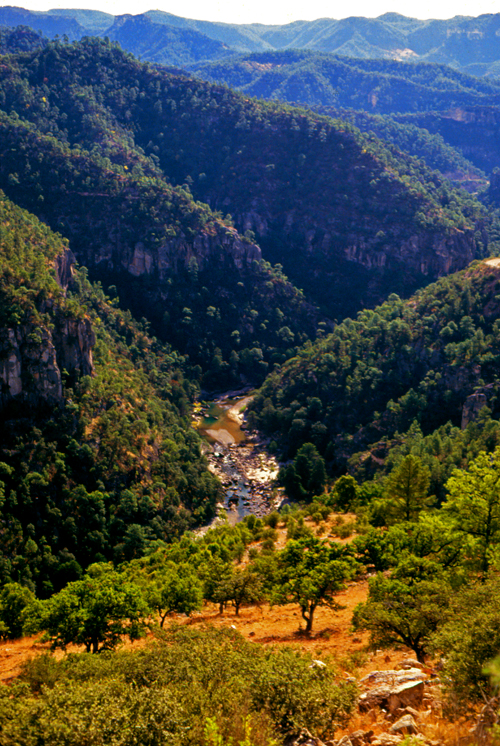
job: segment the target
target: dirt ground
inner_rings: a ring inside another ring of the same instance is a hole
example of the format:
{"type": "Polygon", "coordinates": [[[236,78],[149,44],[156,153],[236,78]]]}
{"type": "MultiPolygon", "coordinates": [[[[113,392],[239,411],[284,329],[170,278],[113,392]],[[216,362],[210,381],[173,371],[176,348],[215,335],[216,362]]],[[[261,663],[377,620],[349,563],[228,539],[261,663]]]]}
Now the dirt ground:
{"type": "MultiPolygon", "coordinates": [[[[221,616],[217,606],[209,604],[200,612],[188,618],[178,615],[171,619],[177,623],[193,626],[213,625],[234,627],[247,639],[260,644],[288,644],[313,654],[316,660],[333,659],[341,677],[353,676],[358,680],[374,670],[388,670],[397,667],[404,658],[414,658],[414,654],[407,648],[370,651],[368,633],[354,631],[351,626],[352,613],[356,605],[366,600],[368,592],[368,579],[349,583],[337,597],[338,604],[342,607],[338,611],[320,606],[315,612],[313,634],[308,638],[299,630],[305,626],[297,606],[291,605],[270,607],[266,604],[242,608],[238,617],[230,607],[221,616]]],[[[464,738],[471,723],[451,722],[443,718],[438,696],[424,713],[421,728],[423,734],[437,746],[441,744],[449,746],[465,743],[464,738]]],[[[0,683],[8,684],[20,673],[23,662],[48,649],[48,644],[42,644],[38,636],[0,643],[0,683]]],[[[377,734],[388,730],[391,723],[387,722],[384,711],[371,712],[366,714],[354,714],[347,729],[336,732],[336,738],[359,729],[367,730],[371,729],[377,734]]],[[[285,529],[279,528],[276,548],[281,549],[285,542],[285,529]]],[[[133,643],[124,642],[125,649],[147,644],[148,637],[133,643]]],[[[324,533],[326,537],[335,519],[333,515],[324,533]]],[[[57,657],[61,657],[65,654],[58,650],[57,657]]],[[[432,674],[432,661],[428,670],[432,674]]],[[[68,652],[77,652],[77,647],[68,652]]],[[[344,516],[344,520],[349,520],[350,516],[344,516]]]]}

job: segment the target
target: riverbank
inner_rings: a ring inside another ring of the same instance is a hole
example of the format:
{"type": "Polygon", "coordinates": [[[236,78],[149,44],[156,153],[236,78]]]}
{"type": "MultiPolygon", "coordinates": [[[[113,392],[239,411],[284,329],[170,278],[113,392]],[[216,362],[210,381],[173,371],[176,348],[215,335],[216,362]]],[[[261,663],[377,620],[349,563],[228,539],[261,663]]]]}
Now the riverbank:
{"type": "Polygon", "coordinates": [[[246,428],[246,408],[253,397],[247,392],[231,392],[210,402],[202,403],[196,407],[194,424],[206,440],[205,452],[209,462],[209,468],[220,480],[224,488],[225,498],[219,509],[225,511],[229,522],[233,524],[250,514],[261,517],[275,510],[283,500],[283,490],[275,485],[279,470],[279,465],[275,457],[267,451],[268,442],[255,431],[249,432],[246,428]]]}

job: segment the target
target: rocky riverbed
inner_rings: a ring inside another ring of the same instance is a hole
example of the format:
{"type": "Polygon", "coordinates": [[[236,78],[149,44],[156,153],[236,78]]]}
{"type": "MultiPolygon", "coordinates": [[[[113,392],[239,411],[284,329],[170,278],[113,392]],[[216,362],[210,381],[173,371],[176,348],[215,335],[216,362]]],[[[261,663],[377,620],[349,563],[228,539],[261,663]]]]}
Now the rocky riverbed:
{"type": "Polygon", "coordinates": [[[257,432],[248,430],[246,425],[245,410],[252,397],[248,392],[231,392],[212,401],[198,404],[195,410],[195,425],[206,440],[205,450],[209,463],[210,470],[219,477],[224,487],[225,493],[224,504],[219,506],[221,510],[226,510],[229,522],[234,523],[251,513],[261,517],[270,512],[280,505],[283,499],[282,490],[275,485],[279,466],[274,456],[267,451],[267,440],[263,439],[257,432]]]}

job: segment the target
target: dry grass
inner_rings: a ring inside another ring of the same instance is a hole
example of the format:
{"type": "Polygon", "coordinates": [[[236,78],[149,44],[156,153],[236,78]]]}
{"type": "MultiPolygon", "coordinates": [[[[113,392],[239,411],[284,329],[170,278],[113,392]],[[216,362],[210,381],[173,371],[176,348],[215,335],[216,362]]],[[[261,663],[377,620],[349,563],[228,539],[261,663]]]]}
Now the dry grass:
{"type": "MultiPolygon", "coordinates": [[[[315,614],[313,633],[309,638],[299,631],[304,625],[298,607],[293,605],[271,607],[266,604],[241,609],[238,617],[231,608],[220,616],[217,605],[207,604],[202,611],[189,617],[174,616],[176,623],[192,626],[233,626],[248,640],[265,645],[292,645],[303,651],[308,651],[317,659],[332,658],[337,666],[341,676],[355,676],[359,679],[375,670],[386,670],[394,668],[405,658],[414,657],[413,652],[405,648],[374,651],[368,650],[368,633],[353,631],[351,627],[352,611],[357,604],[366,600],[368,591],[368,580],[361,580],[349,584],[337,597],[337,601],[343,607],[339,612],[319,607],[315,614]]],[[[429,741],[446,746],[464,746],[475,742],[470,736],[471,722],[456,718],[451,721],[443,716],[437,685],[434,700],[426,702],[421,715],[419,726],[423,734],[429,741]]],[[[40,642],[38,637],[29,637],[18,640],[0,643],[0,682],[7,683],[19,675],[23,662],[48,649],[48,645],[40,642]]],[[[385,713],[379,710],[363,714],[355,713],[347,729],[336,732],[336,738],[357,730],[373,730],[375,734],[388,731],[392,723],[385,718],[385,713]]],[[[286,529],[282,523],[277,529],[278,535],[276,549],[282,548],[286,540],[286,529]]],[[[337,517],[333,515],[327,521],[322,535],[326,538],[335,526],[337,517]]],[[[125,641],[124,648],[135,648],[147,644],[148,638],[132,643],[125,641]]],[[[354,516],[343,516],[343,521],[350,522],[354,516]]],[[[317,525],[308,519],[307,524],[313,528],[317,525]]],[[[59,651],[56,657],[62,657],[63,653],[59,651]]],[[[342,540],[351,541],[352,537],[342,540]]]]}

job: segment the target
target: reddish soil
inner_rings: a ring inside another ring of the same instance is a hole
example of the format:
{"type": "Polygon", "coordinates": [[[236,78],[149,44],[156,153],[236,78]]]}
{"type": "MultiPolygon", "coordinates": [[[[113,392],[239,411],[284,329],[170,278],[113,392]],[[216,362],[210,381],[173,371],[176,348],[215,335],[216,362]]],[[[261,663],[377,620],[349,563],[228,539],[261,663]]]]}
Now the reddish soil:
{"type": "MultiPolygon", "coordinates": [[[[262,644],[290,644],[304,651],[309,651],[318,659],[332,658],[340,672],[341,676],[355,676],[358,680],[370,672],[397,667],[403,658],[414,657],[412,651],[404,648],[370,652],[368,648],[368,633],[354,632],[351,627],[352,612],[357,604],[366,600],[368,589],[368,580],[363,580],[349,584],[336,598],[342,609],[337,610],[321,607],[316,610],[312,634],[309,638],[299,631],[305,626],[298,607],[293,605],[270,607],[266,605],[242,608],[238,617],[230,607],[222,616],[215,605],[209,604],[201,612],[190,617],[174,616],[175,622],[187,625],[197,625],[233,626],[247,639],[262,644]]],[[[0,682],[8,683],[20,673],[23,662],[50,648],[47,643],[42,644],[38,637],[29,637],[18,640],[0,643],[0,682]]],[[[470,723],[448,722],[442,718],[440,703],[437,699],[429,709],[421,726],[423,734],[437,744],[452,745],[462,743],[470,723]]],[[[360,729],[366,730],[371,729],[376,733],[387,731],[390,726],[383,711],[363,715],[355,714],[346,730],[337,732],[336,737],[360,729]]],[[[278,532],[277,550],[285,544],[285,532],[282,527],[278,532]]],[[[124,642],[125,648],[147,644],[147,639],[132,643],[124,642]]],[[[333,529],[334,516],[321,534],[328,537],[328,531],[333,529]]],[[[61,657],[65,654],[59,650],[56,657],[61,657]]]]}

